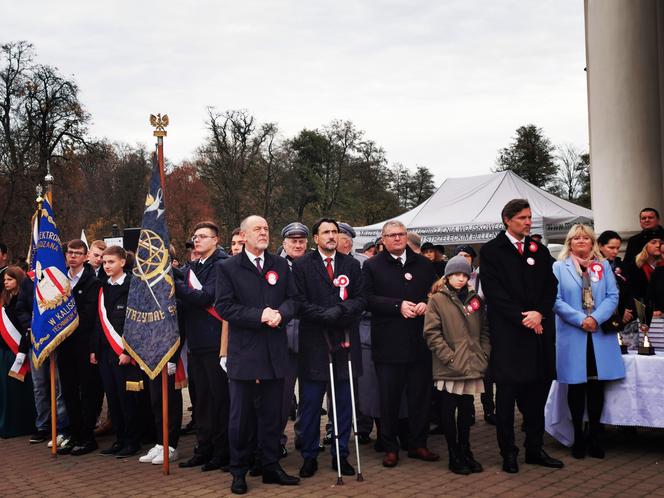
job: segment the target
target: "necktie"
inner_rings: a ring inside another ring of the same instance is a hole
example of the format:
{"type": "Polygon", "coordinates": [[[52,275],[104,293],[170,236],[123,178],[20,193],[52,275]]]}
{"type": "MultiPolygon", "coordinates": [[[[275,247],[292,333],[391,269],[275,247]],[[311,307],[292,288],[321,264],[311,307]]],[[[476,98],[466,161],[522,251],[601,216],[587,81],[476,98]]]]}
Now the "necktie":
{"type": "Polygon", "coordinates": [[[329,258],[329,257],[325,259],[326,267],[327,272],[330,279],[330,280],[334,280],[334,272],[332,266],[332,258],[329,258]]]}
{"type": "Polygon", "coordinates": [[[257,257],[255,260],[256,267],[259,273],[262,273],[263,269],[262,268],[261,262],[261,258],[257,257]]]}
{"type": "Polygon", "coordinates": [[[522,241],[518,241],[516,242],[518,251],[520,255],[523,255],[523,243],[522,241]]]}

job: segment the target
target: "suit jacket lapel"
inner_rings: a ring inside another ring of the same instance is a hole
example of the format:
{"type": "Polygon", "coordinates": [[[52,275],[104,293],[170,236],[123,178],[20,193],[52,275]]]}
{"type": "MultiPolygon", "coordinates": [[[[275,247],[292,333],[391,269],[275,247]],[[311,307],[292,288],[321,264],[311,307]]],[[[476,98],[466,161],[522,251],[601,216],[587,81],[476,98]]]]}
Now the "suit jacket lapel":
{"type": "Polygon", "coordinates": [[[246,268],[252,271],[254,274],[259,275],[258,269],[256,267],[254,263],[249,258],[246,252],[243,250],[241,253],[241,265],[246,268]]]}
{"type": "Polygon", "coordinates": [[[565,265],[567,269],[572,276],[575,282],[582,288],[583,288],[583,283],[581,278],[576,270],[574,263],[572,261],[571,257],[568,257],[565,261],[565,265]]]}

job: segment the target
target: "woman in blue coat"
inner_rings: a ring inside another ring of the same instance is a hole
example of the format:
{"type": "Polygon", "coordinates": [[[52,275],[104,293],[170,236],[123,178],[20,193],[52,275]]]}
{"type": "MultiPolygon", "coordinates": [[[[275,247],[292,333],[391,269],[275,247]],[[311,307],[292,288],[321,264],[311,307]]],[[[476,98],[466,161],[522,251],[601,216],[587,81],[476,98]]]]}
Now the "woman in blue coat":
{"type": "Polygon", "coordinates": [[[605,453],[599,440],[601,414],[603,409],[605,381],[620,379],[625,376],[624,365],[615,333],[604,333],[600,325],[609,319],[618,305],[619,294],[613,272],[608,261],[602,259],[593,230],[587,226],[578,223],[572,227],[566,238],[565,245],[557,261],[553,266],[554,273],[559,282],[557,298],[554,308],[556,315],[556,359],[558,382],[568,384],[568,403],[574,427],[574,442],[571,454],[576,458],[584,458],[587,452],[592,457],[603,458],[605,453]],[[587,401],[589,424],[588,438],[583,431],[583,417],[587,401]]]}

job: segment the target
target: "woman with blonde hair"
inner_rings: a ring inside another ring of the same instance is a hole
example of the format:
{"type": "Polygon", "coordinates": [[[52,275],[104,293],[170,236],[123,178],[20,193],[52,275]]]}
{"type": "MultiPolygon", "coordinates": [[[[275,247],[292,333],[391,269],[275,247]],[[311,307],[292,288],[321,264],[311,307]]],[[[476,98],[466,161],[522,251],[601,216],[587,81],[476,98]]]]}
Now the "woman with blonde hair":
{"type": "Polygon", "coordinates": [[[651,277],[656,267],[662,265],[662,252],[661,247],[662,239],[653,234],[636,257],[635,261],[628,270],[631,284],[631,288],[634,298],[639,300],[646,304],[647,292],[651,277]]]}
{"type": "Polygon", "coordinates": [[[609,262],[602,258],[593,229],[583,224],[575,224],[568,233],[559,260],[552,267],[559,284],[554,310],[556,314],[556,364],[559,383],[568,384],[568,402],[574,429],[574,442],[571,454],[576,458],[584,458],[587,453],[594,458],[604,458],[605,453],[600,441],[600,419],[604,402],[605,381],[620,379],[625,376],[625,370],[615,332],[604,334],[600,325],[610,318],[617,306],[619,295],[614,275],[609,262]],[[589,423],[588,435],[584,434],[582,421],[587,404],[589,423]]]}

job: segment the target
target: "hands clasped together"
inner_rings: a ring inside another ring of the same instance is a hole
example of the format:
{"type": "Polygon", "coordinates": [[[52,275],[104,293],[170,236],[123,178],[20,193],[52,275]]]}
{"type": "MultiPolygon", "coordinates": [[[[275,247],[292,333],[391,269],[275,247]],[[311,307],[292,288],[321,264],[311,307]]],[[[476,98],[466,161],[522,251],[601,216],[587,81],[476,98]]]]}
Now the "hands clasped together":
{"type": "Polygon", "coordinates": [[[401,304],[400,311],[403,317],[407,319],[414,318],[425,314],[427,306],[425,302],[415,303],[408,301],[404,300],[401,304]]]}
{"type": "Polygon", "coordinates": [[[267,307],[263,310],[261,318],[261,322],[264,323],[273,328],[275,328],[279,326],[282,320],[282,318],[278,310],[275,310],[269,307],[267,307]]]}

